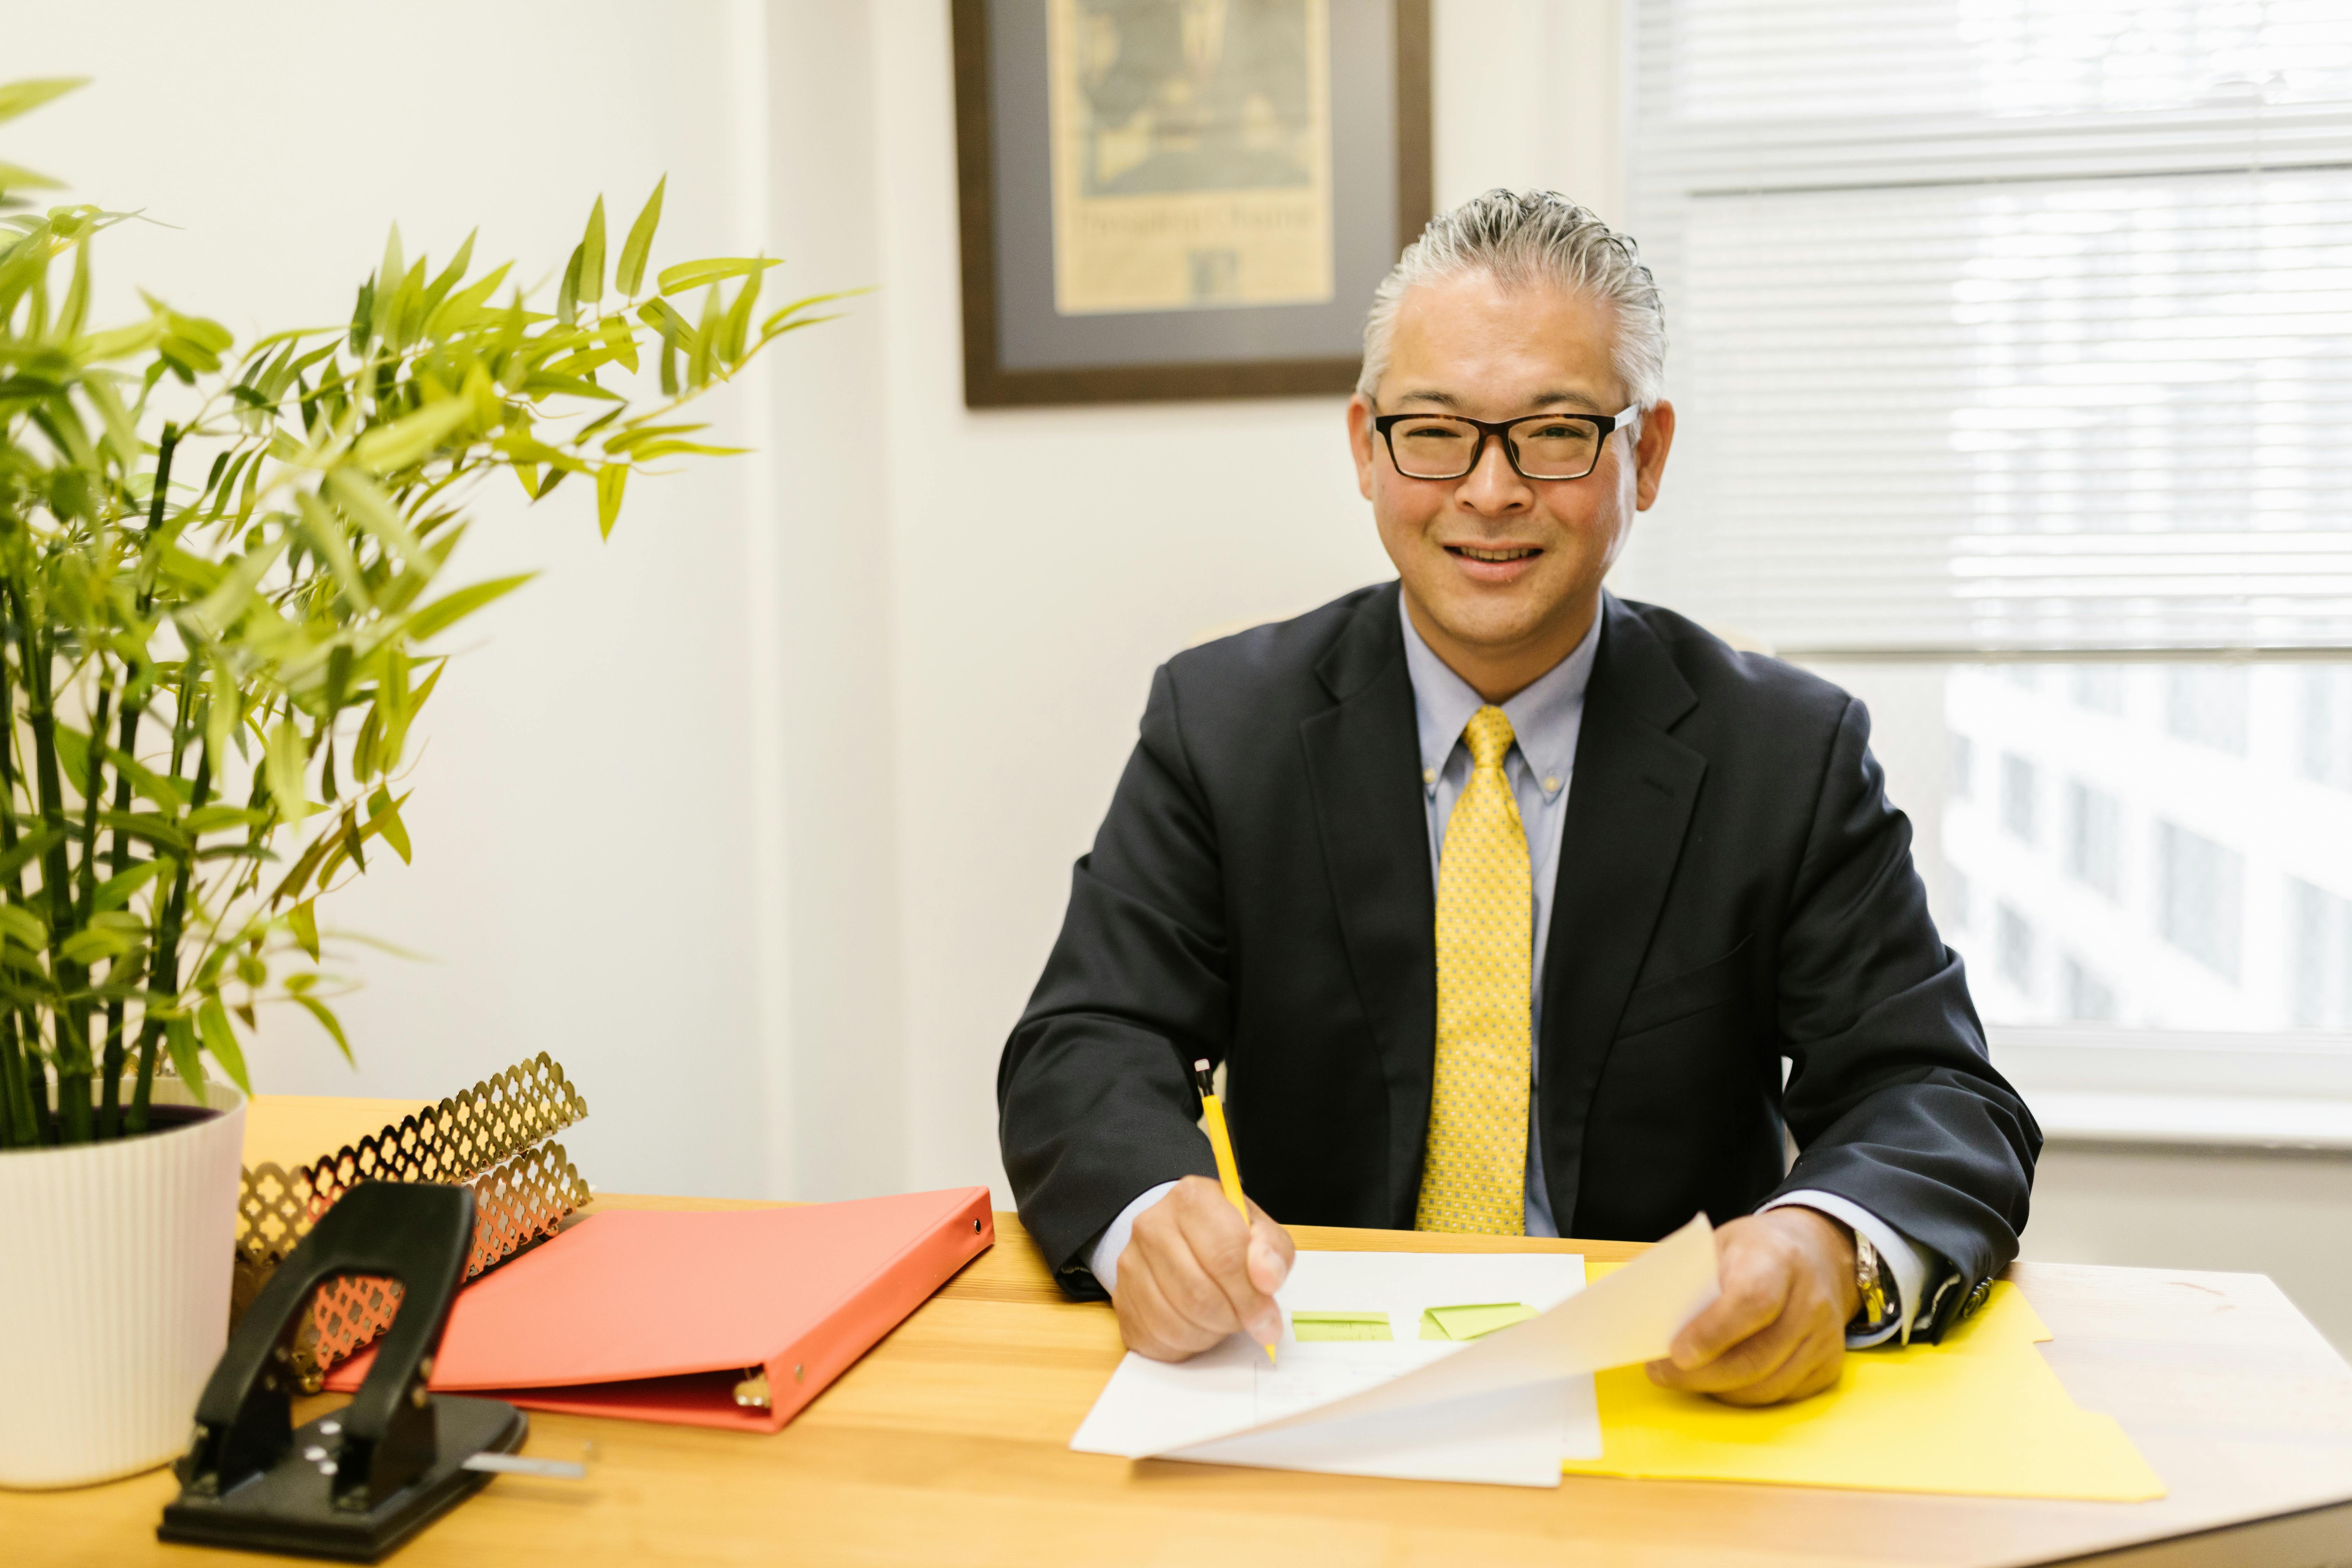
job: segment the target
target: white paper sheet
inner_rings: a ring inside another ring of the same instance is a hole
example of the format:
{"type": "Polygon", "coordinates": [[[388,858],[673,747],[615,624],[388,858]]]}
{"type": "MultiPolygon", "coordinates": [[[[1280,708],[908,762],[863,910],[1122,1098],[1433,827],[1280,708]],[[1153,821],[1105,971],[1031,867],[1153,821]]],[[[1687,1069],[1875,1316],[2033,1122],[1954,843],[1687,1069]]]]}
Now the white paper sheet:
{"type": "Polygon", "coordinates": [[[1279,1367],[1269,1366],[1261,1349],[1240,1334],[1186,1363],[1126,1356],[1070,1444],[1078,1451],[1418,1479],[1557,1486],[1561,1458],[1599,1456],[1600,1436],[1591,1373],[1662,1355],[1673,1334],[1717,1294],[1711,1231],[1702,1216],[1624,1268],[1586,1290],[1580,1256],[1558,1254],[1301,1253],[1278,1299],[1286,1312],[1279,1367]],[[1522,1300],[1540,1316],[1468,1344],[1418,1340],[1421,1311],[1429,1306],[1522,1300]],[[1297,1342],[1289,1320],[1297,1310],[1385,1310],[1392,1342],[1297,1342]]]}

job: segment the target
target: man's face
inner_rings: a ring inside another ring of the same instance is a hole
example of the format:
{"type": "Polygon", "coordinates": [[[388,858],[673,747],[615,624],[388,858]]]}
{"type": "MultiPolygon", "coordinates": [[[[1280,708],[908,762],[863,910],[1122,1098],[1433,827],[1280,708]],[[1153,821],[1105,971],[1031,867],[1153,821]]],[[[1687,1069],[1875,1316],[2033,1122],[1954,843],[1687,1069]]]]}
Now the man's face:
{"type": "Polygon", "coordinates": [[[1545,285],[1510,291],[1482,271],[1409,289],[1400,303],[1389,362],[1371,405],[1360,395],[1349,405],[1349,427],[1362,492],[1370,501],[1384,548],[1400,573],[1416,626],[1443,658],[1491,699],[1528,683],[1573,648],[1597,610],[1601,583],[1622,547],[1634,512],[1653,503],[1673,432],[1673,409],[1663,403],[1639,420],[1638,438],[1622,426],[1606,439],[1595,468],[1582,479],[1528,480],[1516,473],[1499,440],[1487,440],[1472,472],[1455,480],[1416,479],[1402,475],[1370,422],[1375,414],[1445,412],[1495,422],[1544,412],[1619,413],[1630,398],[1613,365],[1614,312],[1581,295],[1545,285]]]}

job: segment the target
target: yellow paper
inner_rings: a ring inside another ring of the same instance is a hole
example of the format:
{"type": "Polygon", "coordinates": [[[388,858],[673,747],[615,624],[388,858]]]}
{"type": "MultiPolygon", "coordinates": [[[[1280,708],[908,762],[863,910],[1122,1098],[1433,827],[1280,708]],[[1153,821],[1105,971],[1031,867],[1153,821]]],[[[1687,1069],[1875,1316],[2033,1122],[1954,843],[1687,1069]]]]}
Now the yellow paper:
{"type": "Polygon", "coordinates": [[[1789,1405],[1749,1410],[1656,1386],[1639,1365],[1603,1372],[1597,1379],[1604,1457],[1564,1463],[1566,1474],[1738,1481],[1951,1494],[2125,1501],[2159,1499],[2166,1489],[2112,1417],[2077,1406],[2035,1345],[2052,1337],[2022,1293],[2005,1281],[1995,1283],[1984,1308],[1949,1331],[1942,1342],[1849,1353],[1839,1385],[1824,1394],[1789,1405]]]}
{"type": "Polygon", "coordinates": [[[1425,1310],[1422,1317],[1419,1338],[1425,1340],[1471,1341],[1538,1315],[1531,1309],[1520,1302],[1436,1306],[1425,1310]]]}
{"type": "Polygon", "coordinates": [[[1297,1311],[1290,1314],[1294,1337],[1299,1342],[1385,1342],[1392,1340],[1389,1318],[1386,1313],[1375,1311],[1297,1311]]]}

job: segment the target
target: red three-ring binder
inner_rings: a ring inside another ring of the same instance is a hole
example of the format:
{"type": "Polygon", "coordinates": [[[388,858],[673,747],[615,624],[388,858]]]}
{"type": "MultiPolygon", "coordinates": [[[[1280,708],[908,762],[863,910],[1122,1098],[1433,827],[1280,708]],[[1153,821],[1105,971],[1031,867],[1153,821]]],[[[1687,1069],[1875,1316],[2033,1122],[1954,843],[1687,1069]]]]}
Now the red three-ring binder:
{"type": "MultiPolygon", "coordinates": [[[[828,1204],[724,1212],[615,1210],[593,1215],[467,1286],[457,1298],[429,1381],[434,1391],[492,1394],[526,1408],[774,1432],[994,1239],[989,1191],[976,1187],[828,1204]],[[738,1385],[764,1368],[768,1405],[739,1403],[738,1385]]],[[[356,1390],[373,1358],[370,1351],[338,1365],[325,1380],[330,1389],[356,1390]]]]}

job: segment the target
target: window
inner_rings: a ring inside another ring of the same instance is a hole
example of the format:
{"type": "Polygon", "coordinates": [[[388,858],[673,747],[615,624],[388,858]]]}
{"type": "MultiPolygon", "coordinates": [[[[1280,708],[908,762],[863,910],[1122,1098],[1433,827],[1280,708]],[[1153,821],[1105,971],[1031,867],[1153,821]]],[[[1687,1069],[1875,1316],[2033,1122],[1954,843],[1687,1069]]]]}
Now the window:
{"type": "Polygon", "coordinates": [[[2029,920],[2011,904],[2001,903],[1996,910],[1996,948],[2000,978],[2022,995],[2031,996],[2034,988],[2034,931],[2029,920]]]}
{"type": "Polygon", "coordinates": [[[2088,710],[2116,716],[2124,714],[2125,670],[2122,666],[2084,664],[2073,668],[2074,700],[2077,705],[2088,710]]]}
{"type": "Polygon", "coordinates": [[[2352,1027],[2352,903],[2294,878],[2289,882],[2294,949],[2294,1024],[2300,1027],[2338,1029],[2352,1027]]]}
{"type": "Polygon", "coordinates": [[[2111,900],[2120,899],[2121,817],[2120,805],[2115,796],[2078,780],[2068,783],[2067,872],[2111,900]]]}
{"type": "Polygon", "coordinates": [[[1665,290],[1682,438],[1643,569],[1671,580],[1682,608],[1791,650],[2302,647],[2352,645],[2352,498],[2339,410],[2352,399],[2352,302],[2341,285],[2352,239],[2352,5],[2272,0],[1638,0],[1631,222],[1665,290]]]}
{"type": "Polygon", "coordinates": [[[1808,663],[1871,703],[1891,792],[1917,825],[1916,854],[1940,927],[1964,959],[1999,1060],[2032,1089],[2035,1064],[2066,1059],[2072,1088],[2179,1099],[2183,1128],[2213,1094],[2340,1101],[2341,1141],[2352,1144],[2352,446],[2341,438],[2352,367],[2352,5],[2283,0],[1636,0],[1628,222],[1659,277],[1675,345],[1668,375],[1681,421],[1664,491],[1625,562],[1626,587],[1808,663]]]}
{"type": "Polygon", "coordinates": [[[2167,942],[2232,983],[2239,978],[2243,864],[2242,856],[2169,821],[2157,824],[2159,930],[2167,942]]]}
{"type": "Polygon", "coordinates": [[[2038,841],[2038,782],[2036,770],[2032,761],[2013,753],[2004,753],[2001,759],[2001,816],[2004,827],[2018,839],[2029,845],[2038,841]]]}
{"type": "Polygon", "coordinates": [[[2298,771],[2302,777],[2342,790],[2352,790],[2352,668],[2312,667],[2301,670],[2298,709],[2298,771]]]}
{"type": "Polygon", "coordinates": [[[2114,992],[2078,959],[2069,954],[2063,964],[2064,977],[2065,1016],[2069,1021],[2102,1023],[2114,1021],[2116,1016],[2116,997],[2114,992]]]}
{"type": "Polygon", "coordinates": [[[2236,756],[2246,755],[2248,742],[2249,671],[2243,668],[2200,666],[2176,666],[2167,673],[2167,732],[2181,740],[2236,756]]]}

